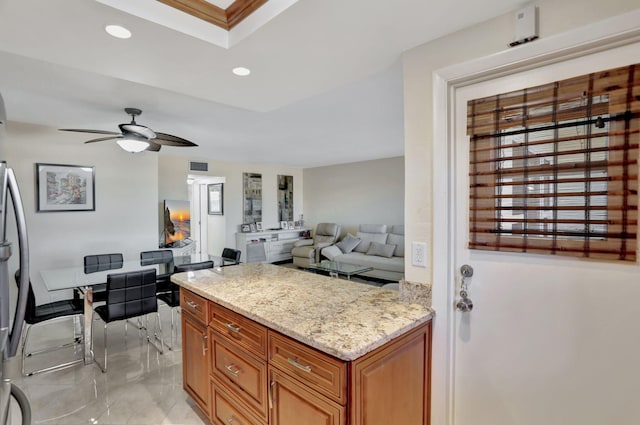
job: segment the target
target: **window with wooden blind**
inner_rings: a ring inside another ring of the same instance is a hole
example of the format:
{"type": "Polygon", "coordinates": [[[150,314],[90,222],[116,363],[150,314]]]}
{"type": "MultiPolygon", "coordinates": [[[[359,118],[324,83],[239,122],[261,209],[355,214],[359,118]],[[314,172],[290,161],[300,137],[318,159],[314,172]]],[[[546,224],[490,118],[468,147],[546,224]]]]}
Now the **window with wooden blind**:
{"type": "Polygon", "coordinates": [[[631,65],[507,93],[468,101],[467,128],[470,139],[470,225],[469,248],[474,249],[564,255],[605,259],[635,261],[637,245],[638,146],[640,138],[640,65],[631,65]]]}

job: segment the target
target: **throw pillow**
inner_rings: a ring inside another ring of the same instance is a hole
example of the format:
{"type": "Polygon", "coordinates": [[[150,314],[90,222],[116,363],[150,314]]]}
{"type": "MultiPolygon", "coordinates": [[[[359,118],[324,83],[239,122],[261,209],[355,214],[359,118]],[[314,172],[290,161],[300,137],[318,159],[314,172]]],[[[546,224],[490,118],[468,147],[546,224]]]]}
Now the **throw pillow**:
{"type": "Polygon", "coordinates": [[[350,253],[361,241],[362,240],[348,233],[341,241],[334,245],[338,246],[343,253],[350,253]]]}
{"type": "Polygon", "coordinates": [[[373,255],[385,257],[389,258],[393,256],[394,250],[396,249],[396,245],[392,245],[375,242],[371,242],[370,246],[365,255],[373,255]]]}
{"type": "Polygon", "coordinates": [[[369,248],[370,242],[375,242],[384,244],[387,240],[387,233],[375,233],[357,232],[356,237],[361,238],[361,243],[357,245],[357,247],[353,250],[356,252],[366,253],[369,248]]]}
{"type": "Polygon", "coordinates": [[[389,244],[393,244],[397,245],[396,249],[394,253],[394,256],[400,257],[404,257],[405,255],[404,241],[404,237],[403,235],[395,234],[392,233],[388,235],[387,243],[389,244]]]}

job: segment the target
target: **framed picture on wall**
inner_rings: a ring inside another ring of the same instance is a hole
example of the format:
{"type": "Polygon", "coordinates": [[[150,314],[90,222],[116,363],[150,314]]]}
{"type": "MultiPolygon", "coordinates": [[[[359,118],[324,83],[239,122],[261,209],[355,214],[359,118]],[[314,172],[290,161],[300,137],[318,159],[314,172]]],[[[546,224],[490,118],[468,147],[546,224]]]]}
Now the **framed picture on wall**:
{"type": "Polygon", "coordinates": [[[89,166],[54,164],[36,163],[36,174],[37,212],[95,211],[95,167],[89,166]]]}
{"type": "Polygon", "coordinates": [[[214,184],[208,184],[208,215],[223,215],[223,183],[218,183],[214,184]]]}

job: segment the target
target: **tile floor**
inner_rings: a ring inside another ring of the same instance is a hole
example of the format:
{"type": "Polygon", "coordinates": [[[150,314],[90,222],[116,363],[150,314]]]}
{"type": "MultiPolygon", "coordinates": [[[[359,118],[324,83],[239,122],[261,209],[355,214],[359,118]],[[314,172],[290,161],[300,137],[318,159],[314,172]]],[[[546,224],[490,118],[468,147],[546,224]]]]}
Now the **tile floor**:
{"type": "MultiPolygon", "coordinates": [[[[182,353],[179,347],[162,355],[142,337],[134,326],[128,325],[127,338],[125,339],[123,321],[109,325],[109,360],[107,373],[102,373],[97,365],[78,365],[63,370],[26,377],[20,377],[20,357],[12,359],[10,376],[26,393],[31,403],[33,423],[50,425],[101,424],[107,425],[134,424],[174,424],[197,425],[206,423],[182,388],[182,353]]],[[[33,328],[28,342],[31,350],[46,341],[72,335],[72,321],[33,328]]],[[[80,350],[69,348],[27,360],[27,368],[44,366],[61,358],[66,359],[81,355],[80,350]]],[[[102,321],[96,321],[93,326],[97,337],[95,351],[97,356],[102,355],[102,321]]],[[[161,312],[166,340],[169,335],[169,310],[163,306],[161,312]]],[[[13,419],[12,424],[20,424],[19,420],[13,419]]],[[[11,410],[15,418],[17,414],[15,408],[11,410]]],[[[153,323],[151,315],[149,321],[153,323]]]]}

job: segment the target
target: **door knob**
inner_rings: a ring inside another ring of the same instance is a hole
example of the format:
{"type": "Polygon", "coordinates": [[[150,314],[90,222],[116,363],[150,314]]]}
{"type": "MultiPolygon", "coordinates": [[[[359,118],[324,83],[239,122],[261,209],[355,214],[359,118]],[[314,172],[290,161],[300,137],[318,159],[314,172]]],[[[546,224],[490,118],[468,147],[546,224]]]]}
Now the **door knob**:
{"type": "Polygon", "coordinates": [[[473,275],[473,269],[471,266],[464,264],[466,265],[461,266],[460,271],[462,276],[461,281],[460,300],[456,303],[456,307],[458,311],[463,312],[468,312],[472,311],[473,307],[473,302],[468,296],[468,281],[473,275]]]}

